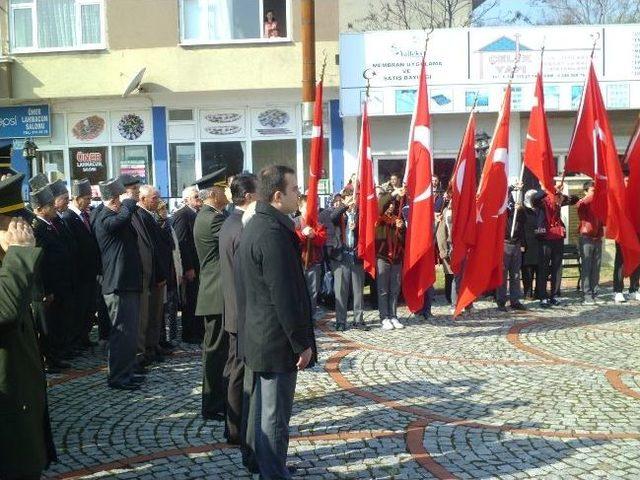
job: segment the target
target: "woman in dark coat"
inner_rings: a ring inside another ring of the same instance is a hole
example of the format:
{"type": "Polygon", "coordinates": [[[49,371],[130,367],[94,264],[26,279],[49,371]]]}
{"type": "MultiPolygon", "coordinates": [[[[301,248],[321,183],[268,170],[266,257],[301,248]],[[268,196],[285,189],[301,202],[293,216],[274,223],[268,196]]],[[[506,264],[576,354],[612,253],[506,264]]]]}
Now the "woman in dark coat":
{"type": "Polygon", "coordinates": [[[535,233],[537,226],[537,222],[538,210],[532,205],[532,199],[537,190],[528,190],[524,196],[525,216],[525,233],[526,249],[523,254],[521,267],[523,283],[524,297],[530,299],[534,298],[536,290],[534,283],[538,262],[538,240],[535,233]]]}

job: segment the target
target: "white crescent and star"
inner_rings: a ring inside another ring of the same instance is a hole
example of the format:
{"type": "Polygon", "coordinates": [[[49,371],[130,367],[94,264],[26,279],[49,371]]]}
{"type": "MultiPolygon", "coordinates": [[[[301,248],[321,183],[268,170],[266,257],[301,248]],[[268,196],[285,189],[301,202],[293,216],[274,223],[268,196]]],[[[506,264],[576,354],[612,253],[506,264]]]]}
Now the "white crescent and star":
{"type": "Polygon", "coordinates": [[[459,167],[456,174],[456,187],[458,192],[461,192],[464,180],[465,173],[466,169],[466,164],[467,160],[463,159],[459,166],[459,167]]]}

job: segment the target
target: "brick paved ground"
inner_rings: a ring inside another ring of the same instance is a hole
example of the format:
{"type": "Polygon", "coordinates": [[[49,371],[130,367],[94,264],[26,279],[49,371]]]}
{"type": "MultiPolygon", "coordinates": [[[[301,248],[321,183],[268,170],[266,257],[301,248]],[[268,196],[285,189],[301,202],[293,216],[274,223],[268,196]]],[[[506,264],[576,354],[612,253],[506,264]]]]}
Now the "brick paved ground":
{"type": "MultiPolygon", "coordinates": [[[[426,321],[403,312],[407,329],[388,332],[380,330],[376,312],[367,312],[367,321],[376,328],[368,332],[350,330],[336,335],[330,317],[321,322],[318,331],[321,365],[300,375],[291,431],[290,461],[299,467],[300,478],[318,479],[349,478],[403,479],[416,478],[611,478],[640,479],[640,303],[584,307],[570,299],[567,308],[544,311],[533,308],[523,314],[498,313],[489,302],[481,302],[473,313],[453,322],[448,307],[436,306],[434,317],[426,321]]],[[[79,371],[50,378],[49,399],[60,462],[48,471],[48,478],[211,478],[246,478],[238,451],[224,444],[222,424],[202,421],[199,416],[201,364],[198,350],[186,347],[165,364],[152,368],[142,392],[111,391],[106,387],[103,358],[97,353],[82,359],[79,371]]]]}

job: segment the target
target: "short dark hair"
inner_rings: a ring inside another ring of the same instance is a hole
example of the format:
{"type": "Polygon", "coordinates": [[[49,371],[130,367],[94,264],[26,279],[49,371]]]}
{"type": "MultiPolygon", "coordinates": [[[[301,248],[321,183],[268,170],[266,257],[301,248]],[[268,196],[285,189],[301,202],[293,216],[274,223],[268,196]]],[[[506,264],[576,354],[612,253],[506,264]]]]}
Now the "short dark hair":
{"type": "Polygon", "coordinates": [[[583,189],[585,192],[589,190],[589,189],[595,185],[595,183],[591,180],[584,182],[583,187],[583,189]]]}
{"type": "Polygon", "coordinates": [[[302,203],[306,203],[308,198],[309,197],[305,194],[301,194],[298,199],[298,203],[300,204],[302,203]]]}
{"type": "Polygon", "coordinates": [[[256,193],[257,187],[257,178],[253,173],[244,172],[234,176],[230,186],[230,190],[233,204],[237,206],[245,203],[245,196],[248,194],[256,193]]]}
{"type": "Polygon", "coordinates": [[[260,196],[264,201],[269,202],[273,201],[273,197],[277,191],[285,192],[287,184],[286,183],[286,174],[295,174],[295,171],[290,167],[282,165],[273,165],[263,168],[260,172],[258,178],[258,192],[260,196]]]}

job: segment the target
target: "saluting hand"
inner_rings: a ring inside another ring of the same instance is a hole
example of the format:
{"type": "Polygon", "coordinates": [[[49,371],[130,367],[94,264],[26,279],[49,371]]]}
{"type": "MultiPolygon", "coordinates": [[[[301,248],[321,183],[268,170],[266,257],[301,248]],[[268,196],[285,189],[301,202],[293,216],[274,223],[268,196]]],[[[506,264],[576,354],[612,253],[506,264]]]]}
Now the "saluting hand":
{"type": "Polygon", "coordinates": [[[35,246],[35,238],[31,227],[23,218],[12,218],[8,223],[6,231],[0,231],[0,248],[6,252],[10,246],[24,246],[31,247],[35,246]]]}
{"type": "Polygon", "coordinates": [[[302,234],[307,237],[309,238],[313,238],[315,237],[315,233],[313,229],[309,226],[305,226],[302,231],[302,234]]]}
{"type": "Polygon", "coordinates": [[[303,370],[309,363],[311,359],[312,353],[312,351],[310,347],[309,347],[300,354],[298,361],[296,365],[297,369],[299,370],[303,370]]]}

